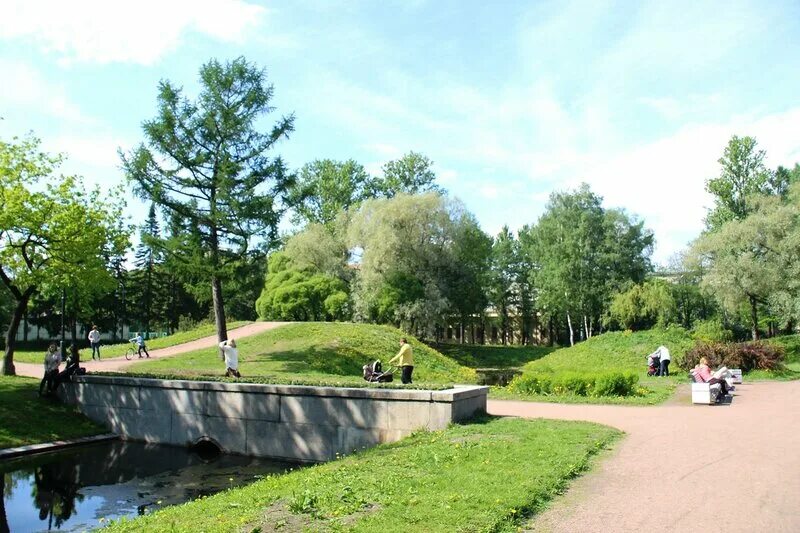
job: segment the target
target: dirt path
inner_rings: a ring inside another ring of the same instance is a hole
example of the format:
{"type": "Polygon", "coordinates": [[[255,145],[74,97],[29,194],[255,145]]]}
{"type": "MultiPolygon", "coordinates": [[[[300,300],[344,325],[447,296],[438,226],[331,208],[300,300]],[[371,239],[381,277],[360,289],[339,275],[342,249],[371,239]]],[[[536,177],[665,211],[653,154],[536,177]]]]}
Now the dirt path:
{"type": "Polygon", "coordinates": [[[528,531],[557,532],[598,532],[659,531],[800,532],[800,381],[790,382],[763,382],[738,386],[732,404],[724,406],[693,406],[687,402],[685,390],[680,389],[676,400],[661,406],[644,408],[612,406],[549,404],[521,402],[489,401],[491,414],[593,421],[623,429],[628,434],[610,455],[598,464],[592,472],[576,481],[564,497],[528,525],[528,531]]]}
{"type": "MultiPolygon", "coordinates": [[[[166,348],[149,351],[152,360],[176,355],[201,349],[212,347],[217,344],[217,335],[212,335],[185,343],[166,348]]],[[[227,331],[229,338],[238,339],[258,334],[285,325],[287,322],[256,322],[227,331]]],[[[122,357],[117,357],[102,360],[98,362],[90,359],[81,361],[81,365],[86,367],[88,371],[118,371],[140,360],[134,359],[129,361],[122,357]]],[[[17,375],[41,378],[43,374],[43,366],[39,364],[22,363],[15,363],[17,375]]]]}

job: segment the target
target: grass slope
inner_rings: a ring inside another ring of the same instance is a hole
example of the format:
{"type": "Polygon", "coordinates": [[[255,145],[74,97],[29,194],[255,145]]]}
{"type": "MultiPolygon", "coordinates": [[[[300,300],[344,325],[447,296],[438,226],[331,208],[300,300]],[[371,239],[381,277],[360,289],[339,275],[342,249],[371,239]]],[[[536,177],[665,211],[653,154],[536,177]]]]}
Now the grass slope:
{"type": "Polygon", "coordinates": [[[19,377],[0,376],[0,449],[63,439],[87,436],[106,432],[105,428],[94,423],[78,413],[72,408],[61,404],[55,399],[38,397],[39,380],[19,377]]]}
{"type": "MultiPolygon", "coordinates": [[[[148,350],[161,349],[196,340],[216,334],[215,324],[204,324],[190,330],[175,333],[169,336],[152,339],[146,342],[148,350]]],[[[44,350],[15,350],[14,361],[42,364],[44,356],[44,350]]],[[[107,345],[101,345],[101,358],[107,358],[119,357],[124,355],[129,342],[107,345]]],[[[88,340],[81,339],[81,358],[86,359],[91,359],[91,351],[88,340]]],[[[249,321],[236,321],[228,323],[229,330],[249,324],[249,321]]]]}
{"type": "Polygon", "coordinates": [[[600,372],[612,370],[635,372],[640,376],[640,386],[647,390],[642,395],[627,397],[589,397],[562,395],[541,395],[521,396],[502,389],[493,389],[492,394],[495,398],[523,399],[577,403],[598,403],[651,404],[658,403],[669,397],[677,381],[685,379],[684,373],[677,367],[677,362],[694,344],[689,332],[682,328],[671,327],[664,329],[657,329],[635,332],[626,331],[606,333],[577,344],[573,347],[558,349],[539,359],[528,363],[523,368],[523,373],[533,373],[556,374],[562,372],[600,372]],[[672,356],[671,370],[677,374],[674,378],[666,379],[646,376],[646,356],[662,344],[669,348],[672,356]]]}
{"type": "Polygon", "coordinates": [[[561,492],[569,480],[585,470],[591,457],[621,435],[614,429],[590,423],[506,418],[486,418],[471,424],[456,426],[437,432],[419,432],[397,443],[384,445],[335,461],[264,479],[253,484],[180,506],[166,508],[152,515],[111,524],[108,532],[135,531],[161,532],[184,531],[321,531],[392,532],[515,531],[525,519],[542,510],[550,500],[561,492]]]}
{"type": "MultiPolygon", "coordinates": [[[[237,339],[241,371],[244,377],[273,377],[282,382],[289,380],[307,381],[313,380],[362,383],[362,365],[377,358],[385,363],[399,351],[399,339],[405,335],[413,346],[415,362],[414,379],[418,383],[475,382],[475,373],[395,328],[365,324],[319,322],[290,324],[250,337],[237,339]]],[[[209,375],[218,376],[225,370],[216,348],[209,348],[163,359],[138,363],[131,367],[130,372],[195,376],[209,375]]]]}
{"type": "Polygon", "coordinates": [[[539,346],[495,345],[478,345],[438,343],[430,345],[440,352],[456,361],[460,364],[472,368],[510,368],[519,367],[527,363],[541,358],[556,350],[552,347],[539,346]]]}

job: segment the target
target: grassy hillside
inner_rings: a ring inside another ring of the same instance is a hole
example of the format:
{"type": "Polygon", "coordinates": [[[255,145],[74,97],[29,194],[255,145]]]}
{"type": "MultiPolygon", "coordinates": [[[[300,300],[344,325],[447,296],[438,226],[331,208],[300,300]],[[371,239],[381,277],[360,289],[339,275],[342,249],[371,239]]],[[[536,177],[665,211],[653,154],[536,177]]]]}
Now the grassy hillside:
{"type": "Polygon", "coordinates": [[[601,397],[575,396],[564,394],[542,395],[521,395],[505,389],[493,389],[493,397],[512,399],[516,398],[543,401],[594,403],[655,404],[669,397],[677,381],[685,379],[685,374],[676,364],[694,343],[689,332],[682,328],[671,327],[666,329],[658,329],[636,332],[627,331],[606,333],[577,344],[573,347],[561,348],[523,366],[523,375],[561,375],[587,373],[601,373],[610,371],[633,372],[639,376],[639,394],[624,397],[608,396],[601,397]],[[676,375],[674,379],[647,377],[646,356],[663,343],[672,353],[671,369],[676,375]]]}
{"type": "MultiPolygon", "coordinates": [[[[307,380],[312,379],[362,382],[362,365],[377,359],[385,363],[399,351],[399,339],[406,335],[414,350],[415,366],[414,381],[436,383],[475,382],[475,373],[417,340],[392,327],[349,323],[294,323],[250,337],[237,340],[240,362],[240,370],[243,376],[273,376],[283,381],[287,379],[307,380]]],[[[137,363],[131,367],[130,372],[188,375],[220,375],[225,370],[216,347],[192,352],[165,359],[137,363]]]]}
{"type": "Polygon", "coordinates": [[[472,368],[504,368],[519,367],[527,363],[541,358],[555,350],[555,348],[543,346],[493,345],[479,345],[438,343],[431,346],[456,361],[460,364],[472,368]]]}
{"type": "MultiPolygon", "coordinates": [[[[148,340],[146,344],[149,350],[161,349],[196,340],[216,333],[215,324],[203,324],[190,330],[175,333],[172,335],[148,340]]],[[[37,350],[15,350],[14,361],[41,364],[44,356],[44,349],[37,350]]],[[[103,359],[123,356],[129,345],[127,341],[119,344],[101,345],[101,355],[103,359]]],[[[91,360],[91,355],[88,340],[81,339],[81,354],[82,360],[91,360]]],[[[227,328],[231,330],[249,324],[248,320],[229,322],[227,328]]]]}
{"type": "Polygon", "coordinates": [[[656,329],[636,332],[626,331],[606,333],[577,344],[573,347],[559,349],[538,360],[528,363],[523,367],[524,371],[550,372],[567,371],[598,371],[615,370],[639,372],[646,374],[646,357],[662,344],[668,348],[672,356],[672,369],[678,371],[677,362],[694,344],[689,332],[682,328],[672,327],[665,329],[656,329]]]}

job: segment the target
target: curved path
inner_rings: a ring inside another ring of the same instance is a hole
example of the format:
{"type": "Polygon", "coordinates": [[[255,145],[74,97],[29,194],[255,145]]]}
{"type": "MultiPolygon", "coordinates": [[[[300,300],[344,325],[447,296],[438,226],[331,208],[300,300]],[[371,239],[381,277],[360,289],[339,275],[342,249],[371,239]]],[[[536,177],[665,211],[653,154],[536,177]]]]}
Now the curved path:
{"type": "Polygon", "coordinates": [[[654,407],[549,404],[523,402],[489,401],[489,412],[496,415],[593,421],[622,429],[628,434],[592,472],[574,482],[567,494],[527,525],[530,531],[597,532],[661,531],[800,532],[800,381],[790,382],[761,382],[737,386],[732,404],[716,406],[690,405],[687,386],[682,386],[674,399],[665,405],[654,407]]]}
{"type": "MultiPolygon", "coordinates": [[[[188,342],[165,348],[149,351],[152,360],[176,355],[215,346],[218,342],[216,334],[188,342]]],[[[121,356],[95,361],[90,359],[81,361],[81,366],[86,367],[88,371],[115,371],[122,370],[128,366],[139,361],[139,359],[133,359],[129,361],[121,356]]],[[[254,322],[244,326],[229,330],[228,334],[229,338],[238,339],[258,334],[284,325],[289,322],[254,322]]],[[[41,379],[43,372],[43,365],[15,362],[15,367],[17,375],[33,377],[41,379]]]]}

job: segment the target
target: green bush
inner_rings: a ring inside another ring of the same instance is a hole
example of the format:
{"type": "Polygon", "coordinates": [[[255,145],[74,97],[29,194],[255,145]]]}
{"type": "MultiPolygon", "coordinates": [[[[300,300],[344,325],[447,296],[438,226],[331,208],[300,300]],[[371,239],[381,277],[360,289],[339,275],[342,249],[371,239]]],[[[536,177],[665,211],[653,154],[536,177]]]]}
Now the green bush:
{"type": "Polygon", "coordinates": [[[627,372],[612,371],[610,372],[588,373],[526,374],[515,377],[508,386],[509,391],[527,395],[541,394],[546,395],[569,395],[598,397],[605,396],[629,396],[637,394],[638,377],[635,373],[627,372]]]}
{"type": "Polygon", "coordinates": [[[711,320],[696,322],[692,331],[692,338],[697,341],[707,343],[730,342],[734,340],[734,335],[733,331],[725,327],[720,320],[716,319],[711,320]]]}
{"type": "Polygon", "coordinates": [[[712,368],[723,366],[730,368],[738,368],[745,372],[758,369],[765,370],[776,370],[782,368],[785,355],[783,347],[761,342],[725,343],[699,343],[691,350],[687,352],[682,361],[681,365],[686,371],[694,368],[699,362],[701,358],[705,357],[712,368]]]}

